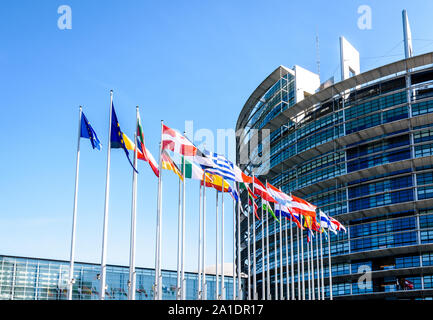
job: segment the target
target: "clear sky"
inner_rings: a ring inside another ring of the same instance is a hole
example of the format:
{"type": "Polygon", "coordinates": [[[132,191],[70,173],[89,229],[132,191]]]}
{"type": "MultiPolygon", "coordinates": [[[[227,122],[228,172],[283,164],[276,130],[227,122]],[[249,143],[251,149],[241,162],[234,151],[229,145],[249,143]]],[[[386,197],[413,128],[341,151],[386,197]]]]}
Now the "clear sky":
{"type": "MultiPolygon", "coordinates": [[[[416,55],[433,50],[433,26],[431,20],[432,0],[394,1],[259,1],[253,0],[115,1],[47,0],[41,1],[3,0],[0,5],[0,105],[3,135],[0,162],[0,254],[61,259],[69,259],[76,154],[78,105],[83,105],[84,111],[103,143],[103,151],[92,151],[88,141],[82,140],[78,212],[76,258],[80,261],[100,263],[104,201],[109,101],[109,90],[114,89],[114,102],[122,130],[132,138],[135,124],[135,106],[139,104],[148,148],[157,157],[161,121],[183,132],[186,120],[193,120],[194,129],[216,130],[234,128],[240,110],[251,93],[263,79],[279,65],[291,67],[296,64],[315,72],[317,68],[315,37],[319,34],[322,82],[333,75],[339,80],[339,36],[344,35],[361,53],[361,72],[403,58],[401,9],[408,9],[416,55]],[[65,3],[72,8],[72,30],[59,30],[57,8],[65,3]],[[372,10],[372,30],[358,29],[359,5],[369,5],[372,10]]],[[[131,197],[131,169],[122,150],[113,150],[111,160],[111,188],[107,263],[128,265],[131,197]]],[[[154,252],[157,180],[146,163],[139,164],[138,195],[137,266],[154,267],[154,252]]],[[[168,172],[164,175],[163,216],[163,268],[176,269],[177,209],[177,178],[168,172]]],[[[197,270],[198,181],[187,181],[187,270],[197,270]]],[[[208,191],[208,263],[214,264],[215,193],[208,191]]],[[[226,261],[231,262],[232,205],[230,196],[226,196],[226,261]]]]}

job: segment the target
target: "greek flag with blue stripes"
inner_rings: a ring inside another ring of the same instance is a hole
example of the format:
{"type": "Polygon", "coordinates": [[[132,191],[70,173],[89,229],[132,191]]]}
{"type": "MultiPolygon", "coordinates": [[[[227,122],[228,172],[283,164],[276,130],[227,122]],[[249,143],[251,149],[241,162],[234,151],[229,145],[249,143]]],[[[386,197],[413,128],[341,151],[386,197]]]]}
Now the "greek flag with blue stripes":
{"type": "Polygon", "coordinates": [[[228,160],[223,156],[215,153],[211,153],[207,151],[204,151],[203,154],[212,161],[213,165],[213,167],[209,167],[205,166],[202,165],[203,169],[206,169],[206,172],[216,175],[220,176],[225,179],[228,180],[235,181],[235,175],[233,163],[228,160]]]}

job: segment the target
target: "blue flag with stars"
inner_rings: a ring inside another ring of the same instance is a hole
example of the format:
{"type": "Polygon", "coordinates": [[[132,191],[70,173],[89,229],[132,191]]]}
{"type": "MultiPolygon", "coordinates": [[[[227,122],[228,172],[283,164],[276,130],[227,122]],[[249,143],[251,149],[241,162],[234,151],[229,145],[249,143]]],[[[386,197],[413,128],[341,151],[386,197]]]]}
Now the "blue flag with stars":
{"type": "Polygon", "coordinates": [[[112,112],[111,133],[111,148],[122,148],[124,151],[128,160],[134,171],[138,173],[138,172],[131,161],[129,156],[129,152],[127,147],[125,143],[124,134],[121,130],[120,127],[114,107],[114,104],[112,104],[112,112]]]}
{"type": "Polygon", "coordinates": [[[101,144],[98,138],[96,133],[90,124],[84,113],[82,113],[81,120],[81,132],[80,137],[89,139],[91,143],[93,149],[97,149],[100,150],[101,148],[101,144]]]}

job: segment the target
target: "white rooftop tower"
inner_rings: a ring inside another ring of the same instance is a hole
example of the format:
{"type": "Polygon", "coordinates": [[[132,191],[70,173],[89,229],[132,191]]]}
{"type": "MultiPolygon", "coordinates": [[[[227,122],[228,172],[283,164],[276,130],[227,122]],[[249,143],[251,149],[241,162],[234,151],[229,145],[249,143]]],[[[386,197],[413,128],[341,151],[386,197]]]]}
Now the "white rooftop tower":
{"type": "Polygon", "coordinates": [[[412,37],[407,11],[403,10],[402,12],[403,26],[404,43],[405,53],[405,58],[407,59],[413,56],[412,37]]]}
{"type": "Polygon", "coordinates": [[[340,48],[341,70],[341,79],[342,81],[356,75],[360,73],[360,56],[359,52],[355,49],[351,43],[346,40],[342,35],[340,38],[340,48]]]}

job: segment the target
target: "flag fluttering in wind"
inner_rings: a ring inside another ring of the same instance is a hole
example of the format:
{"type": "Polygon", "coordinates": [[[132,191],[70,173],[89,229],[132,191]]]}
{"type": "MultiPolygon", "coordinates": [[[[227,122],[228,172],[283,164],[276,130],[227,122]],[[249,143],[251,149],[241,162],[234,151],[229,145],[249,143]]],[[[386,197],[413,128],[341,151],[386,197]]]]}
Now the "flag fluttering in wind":
{"type": "Polygon", "coordinates": [[[317,207],[302,199],[292,195],[291,198],[290,202],[288,206],[292,213],[297,213],[304,216],[310,216],[315,218],[316,217],[316,213],[315,211],[317,207]]]}
{"type": "Polygon", "coordinates": [[[253,179],[253,190],[254,194],[260,196],[263,200],[274,203],[278,203],[277,202],[268,192],[265,186],[255,177],[253,179]]]}
{"type": "Polygon", "coordinates": [[[212,159],[208,157],[198,148],[197,149],[196,154],[192,157],[188,157],[190,158],[189,160],[194,162],[201,166],[202,168],[206,169],[215,167],[215,164],[212,159]]]}
{"type": "Polygon", "coordinates": [[[322,228],[326,228],[326,229],[330,228],[331,224],[329,217],[321,210],[319,208],[319,223],[322,228]]]}
{"type": "MultiPolygon", "coordinates": [[[[79,110],[78,136],[77,147],[77,158],[76,163],[75,182],[74,203],[73,208],[72,229],[71,246],[71,250],[69,266],[69,270],[67,296],[68,300],[72,300],[72,295],[74,275],[74,261],[75,257],[74,255],[75,247],[76,221],[77,211],[78,193],[78,189],[80,158],[80,144],[81,138],[86,138],[90,140],[93,149],[101,150],[101,144],[98,138],[96,133],[90,124],[86,117],[82,111],[82,107],[80,105],[79,110]]],[[[109,152],[111,148],[107,148],[109,152]]]]}
{"type": "Polygon", "coordinates": [[[184,156],[195,156],[197,152],[197,148],[185,137],[175,130],[170,128],[163,124],[162,129],[162,150],[169,150],[184,156]]]}
{"type": "Polygon", "coordinates": [[[81,124],[80,137],[83,138],[88,138],[90,141],[93,149],[97,149],[100,150],[101,148],[101,144],[98,138],[96,133],[92,127],[83,112],[81,115],[81,124]]]}
{"type": "Polygon", "coordinates": [[[300,223],[299,214],[297,213],[292,213],[288,207],[287,206],[277,205],[276,206],[276,212],[278,216],[281,212],[281,216],[286,218],[292,221],[296,224],[299,229],[303,229],[300,223]]]}
{"type": "Polygon", "coordinates": [[[257,199],[258,198],[252,191],[249,187],[247,183],[240,183],[240,188],[242,188],[246,190],[247,190],[249,197],[253,199],[257,199]]]}
{"type": "Polygon", "coordinates": [[[188,157],[182,157],[181,163],[180,165],[181,171],[183,171],[184,163],[183,163],[185,160],[185,178],[196,180],[203,180],[204,170],[198,165],[192,161],[188,160],[188,157]]]}
{"type": "Polygon", "coordinates": [[[136,169],[133,165],[130,159],[128,150],[134,150],[135,146],[133,142],[121,131],[120,127],[114,107],[114,104],[112,104],[112,112],[111,135],[111,148],[122,148],[124,151],[132,168],[138,173],[136,169]]]}
{"type": "Polygon", "coordinates": [[[165,150],[164,150],[161,155],[161,165],[162,169],[164,169],[172,171],[176,174],[177,174],[180,179],[183,180],[183,178],[182,173],[165,150]]]}
{"type": "Polygon", "coordinates": [[[137,140],[137,158],[141,160],[148,162],[152,170],[157,177],[159,177],[159,171],[158,164],[154,157],[153,156],[148,150],[145,145],[145,142],[144,135],[139,114],[137,114],[137,128],[136,132],[137,140]]]}
{"type": "Polygon", "coordinates": [[[248,176],[242,172],[242,171],[239,167],[234,164],[233,165],[233,169],[235,176],[235,181],[242,183],[248,183],[248,184],[253,182],[253,181],[252,177],[248,176]]]}
{"type": "Polygon", "coordinates": [[[330,230],[336,233],[335,231],[337,231],[344,230],[342,231],[347,232],[346,228],[338,221],[335,219],[331,217],[329,217],[330,223],[331,221],[331,226],[330,230]]]}
{"type": "Polygon", "coordinates": [[[275,215],[275,214],[270,205],[263,203],[262,206],[264,210],[271,214],[276,221],[280,222],[278,218],[275,215]]]}
{"type": "Polygon", "coordinates": [[[249,205],[253,205],[253,208],[254,214],[259,221],[260,219],[257,213],[258,207],[258,206],[254,200],[253,196],[254,196],[253,194],[249,194],[248,199],[248,203],[249,205]]]}
{"type": "Polygon", "coordinates": [[[230,194],[235,202],[241,201],[240,200],[240,198],[238,193],[235,188],[231,188],[230,194]]]}
{"type": "Polygon", "coordinates": [[[338,231],[342,230],[346,232],[346,229],[340,222],[324,213],[322,210],[319,210],[320,223],[320,227],[324,229],[327,229],[337,235],[337,231],[338,231]]]}
{"type": "Polygon", "coordinates": [[[212,167],[208,167],[207,165],[203,164],[200,165],[207,170],[206,171],[212,174],[220,176],[226,180],[235,181],[235,174],[233,166],[233,163],[228,160],[223,156],[215,153],[211,153],[205,150],[203,153],[206,159],[210,159],[211,161],[212,167]]]}
{"type": "Polygon", "coordinates": [[[413,282],[410,281],[406,279],[404,281],[404,289],[414,289],[414,285],[413,282]]]}
{"type": "Polygon", "coordinates": [[[269,195],[279,203],[279,204],[284,206],[289,205],[292,199],[290,196],[281,191],[277,188],[273,186],[269,183],[266,183],[266,188],[268,192],[269,195]]]}
{"type": "Polygon", "coordinates": [[[320,232],[320,225],[316,222],[316,218],[311,216],[304,216],[304,226],[307,230],[307,242],[310,242],[311,238],[314,237],[314,231],[320,232]]]}
{"type": "Polygon", "coordinates": [[[313,218],[314,217],[309,216],[305,216],[304,219],[304,227],[310,230],[315,230],[315,222],[313,218]]]}
{"type": "MultiPolygon", "coordinates": [[[[211,174],[206,174],[205,182],[205,186],[207,187],[211,187],[221,192],[226,192],[231,192],[231,188],[229,184],[220,176],[211,174]],[[223,190],[223,183],[224,185],[224,191],[223,190]]],[[[202,185],[204,184],[202,180],[202,185]]]]}

